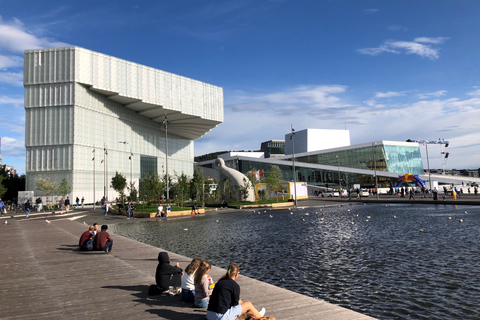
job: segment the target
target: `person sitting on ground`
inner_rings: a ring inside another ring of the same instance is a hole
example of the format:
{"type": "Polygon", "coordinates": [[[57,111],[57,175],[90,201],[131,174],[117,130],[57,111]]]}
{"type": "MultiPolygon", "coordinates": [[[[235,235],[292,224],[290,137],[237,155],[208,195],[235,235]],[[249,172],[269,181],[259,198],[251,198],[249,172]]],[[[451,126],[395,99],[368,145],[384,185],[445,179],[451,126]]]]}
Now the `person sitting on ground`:
{"type": "Polygon", "coordinates": [[[157,287],[163,292],[168,291],[169,286],[176,287],[180,287],[181,283],[182,269],[180,268],[178,263],[174,266],[170,265],[170,259],[167,252],[159,252],[158,259],[159,263],[157,267],[155,276],[157,287]]]}
{"type": "Polygon", "coordinates": [[[200,214],[199,209],[199,207],[197,203],[195,203],[194,206],[195,214],[200,214]]]}
{"type": "Polygon", "coordinates": [[[196,257],[191,262],[186,268],[181,281],[181,285],[182,293],[181,291],[182,300],[186,302],[194,302],[195,292],[194,277],[196,272],[202,261],[201,259],[196,257]]]}
{"type": "Polygon", "coordinates": [[[216,285],[211,296],[206,315],[207,320],[234,320],[238,317],[246,313],[255,318],[259,318],[263,317],[265,313],[265,309],[263,308],[259,311],[255,308],[251,302],[242,302],[240,298],[240,288],[236,281],[239,275],[239,265],[230,262],[225,276],[220,279],[216,285]]]}
{"type": "Polygon", "coordinates": [[[94,227],[90,225],[89,229],[82,234],[79,241],[79,248],[80,246],[81,250],[88,251],[93,250],[93,240],[95,236],[94,229],[94,227]]]}
{"type": "Polygon", "coordinates": [[[92,225],[94,229],[93,231],[95,237],[96,233],[97,234],[99,226],[98,227],[98,223],[95,223],[92,225]]]}
{"type": "Polygon", "coordinates": [[[195,291],[194,306],[201,308],[205,308],[208,306],[210,297],[213,291],[214,283],[212,279],[208,274],[211,268],[211,264],[206,261],[202,261],[194,276],[195,291]]]}
{"type": "Polygon", "coordinates": [[[111,253],[113,246],[113,241],[108,232],[107,233],[108,226],[106,225],[102,225],[101,227],[101,231],[97,233],[94,239],[94,246],[95,250],[100,251],[104,251],[107,253],[111,253]]]}

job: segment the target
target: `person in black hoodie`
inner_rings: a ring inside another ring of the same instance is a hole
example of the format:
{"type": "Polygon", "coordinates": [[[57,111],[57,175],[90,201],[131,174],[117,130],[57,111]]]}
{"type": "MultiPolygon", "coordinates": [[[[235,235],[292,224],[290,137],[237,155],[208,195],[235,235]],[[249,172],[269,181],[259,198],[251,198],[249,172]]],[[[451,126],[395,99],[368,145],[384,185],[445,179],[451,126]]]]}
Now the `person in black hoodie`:
{"type": "Polygon", "coordinates": [[[181,287],[182,270],[179,266],[179,263],[175,266],[170,265],[170,260],[167,252],[159,252],[158,259],[159,263],[157,267],[155,276],[157,285],[161,291],[167,291],[169,288],[169,286],[177,287],[181,287]]]}

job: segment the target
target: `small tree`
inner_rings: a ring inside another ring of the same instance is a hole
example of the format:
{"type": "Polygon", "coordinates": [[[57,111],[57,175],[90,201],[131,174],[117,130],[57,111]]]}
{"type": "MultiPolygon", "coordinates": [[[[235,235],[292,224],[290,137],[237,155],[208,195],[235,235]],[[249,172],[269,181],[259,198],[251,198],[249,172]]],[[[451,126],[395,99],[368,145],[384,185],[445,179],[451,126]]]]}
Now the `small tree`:
{"type": "Polygon", "coordinates": [[[189,180],[185,173],[182,172],[182,174],[178,176],[177,174],[176,178],[177,182],[176,183],[176,187],[177,201],[178,199],[179,206],[184,206],[183,205],[187,198],[189,193],[189,180]]]}
{"type": "Polygon", "coordinates": [[[56,194],[60,195],[63,197],[64,197],[71,192],[71,188],[69,185],[67,180],[65,179],[64,178],[56,190],[56,194]]]}
{"type": "Polygon", "coordinates": [[[125,200],[125,195],[124,191],[126,187],[127,183],[126,184],[126,179],[123,175],[118,172],[116,172],[115,176],[112,178],[111,183],[111,187],[120,194],[120,199],[123,204],[124,204],[125,200]]]}
{"type": "Polygon", "coordinates": [[[283,189],[280,183],[281,183],[281,179],[282,175],[281,169],[277,166],[276,165],[272,165],[270,170],[265,180],[266,185],[267,183],[267,188],[269,192],[274,191],[277,193],[276,196],[277,203],[278,201],[278,191],[280,191],[283,189]]]}
{"type": "Polygon", "coordinates": [[[127,188],[129,192],[129,195],[130,201],[137,201],[137,195],[138,193],[134,182],[129,182],[127,188]]]}
{"type": "Polygon", "coordinates": [[[164,188],[164,184],[162,180],[159,175],[155,174],[149,174],[144,180],[143,190],[142,194],[143,194],[147,201],[159,201],[163,193],[164,188]]]}
{"type": "Polygon", "coordinates": [[[196,168],[198,169],[194,171],[194,173],[191,184],[190,183],[191,188],[190,193],[192,198],[196,200],[196,201],[200,201],[202,199],[203,195],[203,189],[204,179],[203,172],[201,168],[196,168]]]}
{"type": "Polygon", "coordinates": [[[240,191],[242,192],[242,196],[245,201],[248,198],[249,194],[249,190],[251,183],[248,179],[244,177],[243,180],[243,184],[244,185],[240,186],[240,191]]]}
{"type": "Polygon", "coordinates": [[[36,188],[44,193],[46,195],[47,199],[49,195],[54,194],[57,188],[56,189],[55,183],[48,179],[45,179],[41,177],[38,177],[36,180],[36,188]]]}
{"type": "Polygon", "coordinates": [[[5,177],[2,175],[0,175],[0,197],[3,197],[6,192],[7,192],[7,188],[3,185],[5,177]]]}

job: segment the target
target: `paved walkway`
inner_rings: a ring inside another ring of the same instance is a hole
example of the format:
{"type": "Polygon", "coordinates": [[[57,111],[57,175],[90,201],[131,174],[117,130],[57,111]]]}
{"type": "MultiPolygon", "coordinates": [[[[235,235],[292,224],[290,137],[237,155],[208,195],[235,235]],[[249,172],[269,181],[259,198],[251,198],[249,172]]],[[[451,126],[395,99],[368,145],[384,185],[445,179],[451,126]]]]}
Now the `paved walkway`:
{"type": "MultiPolygon", "coordinates": [[[[82,252],[77,249],[78,237],[88,227],[81,222],[93,223],[118,222],[119,216],[103,216],[100,212],[78,210],[68,218],[64,215],[58,217],[32,216],[27,219],[18,220],[14,218],[0,220],[0,239],[2,246],[0,265],[0,319],[105,319],[171,319],[205,319],[205,311],[182,302],[178,296],[148,296],[148,287],[153,284],[159,249],[118,235],[112,235],[114,243],[112,256],[101,252],[82,252]]],[[[372,318],[341,307],[267,284],[241,275],[238,280],[242,290],[242,299],[246,301],[250,300],[258,307],[265,307],[269,316],[279,319],[372,319],[372,318]]],[[[173,264],[179,262],[182,268],[186,267],[192,258],[169,253],[173,264]]],[[[213,266],[211,274],[214,279],[219,279],[226,271],[213,266]]],[[[145,221],[144,219],[135,219],[128,222],[145,221]]],[[[122,216],[122,222],[126,222],[122,216]]]]}

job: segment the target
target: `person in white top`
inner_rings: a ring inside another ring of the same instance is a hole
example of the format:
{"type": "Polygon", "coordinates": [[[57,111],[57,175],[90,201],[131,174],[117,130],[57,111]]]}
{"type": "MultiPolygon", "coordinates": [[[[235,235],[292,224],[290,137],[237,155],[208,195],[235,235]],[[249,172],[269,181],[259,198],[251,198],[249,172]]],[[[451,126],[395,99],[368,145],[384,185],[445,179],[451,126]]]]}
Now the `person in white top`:
{"type": "Polygon", "coordinates": [[[183,301],[188,302],[194,302],[195,291],[195,287],[194,280],[195,273],[199,266],[202,261],[201,259],[196,257],[191,262],[186,268],[184,273],[182,277],[181,286],[182,290],[181,295],[183,301]]]}
{"type": "Polygon", "coordinates": [[[157,209],[157,214],[156,216],[162,217],[163,215],[163,207],[161,203],[160,203],[157,209]]]}

